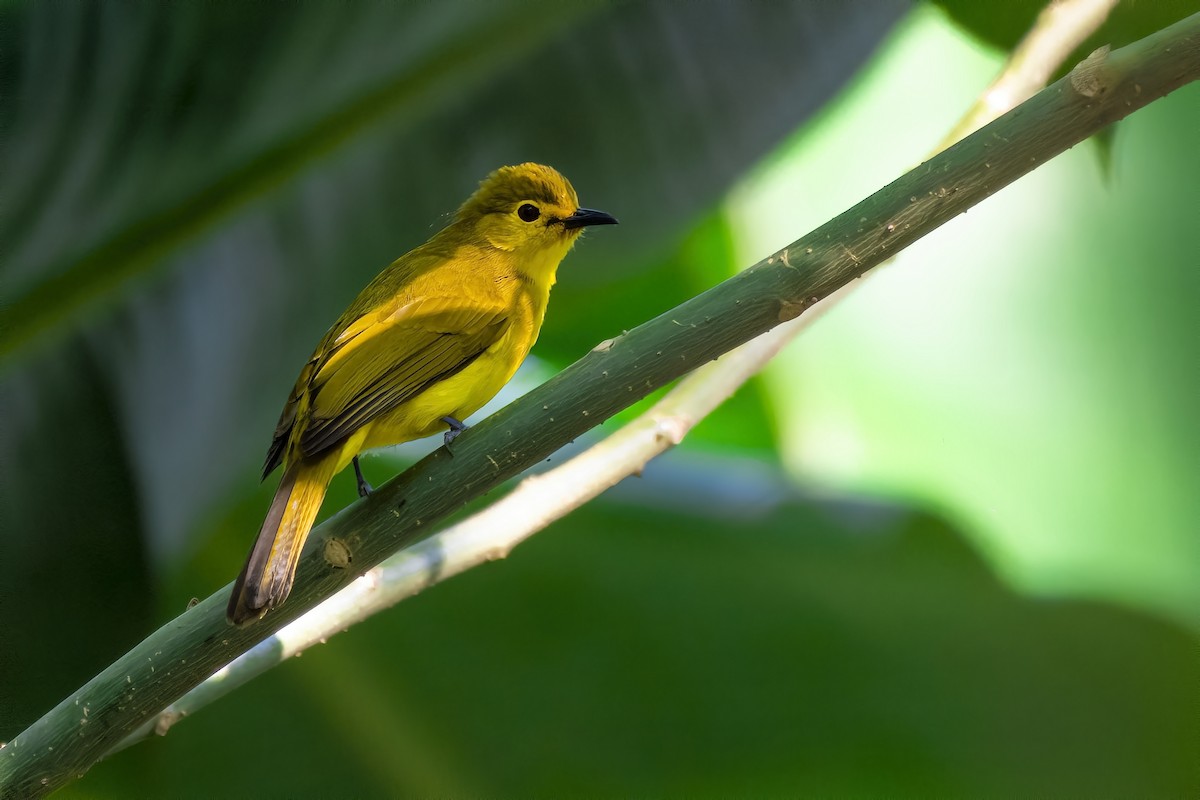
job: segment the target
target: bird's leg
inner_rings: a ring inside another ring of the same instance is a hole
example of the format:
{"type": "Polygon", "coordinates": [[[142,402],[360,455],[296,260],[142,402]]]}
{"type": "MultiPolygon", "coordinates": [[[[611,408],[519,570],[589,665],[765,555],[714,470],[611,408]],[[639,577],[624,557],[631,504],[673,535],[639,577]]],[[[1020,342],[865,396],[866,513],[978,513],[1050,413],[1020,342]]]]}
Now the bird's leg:
{"type": "Polygon", "coordinates": [[[447,415],[439,418],[449,426],[449,430],[444,433],[444,444],[448,447],[455,438],[468,428],[468,426],[451,416],[447,415]]]}
{"type": "Polygon", "coordinates": [[[352,461],[357,481],[357,489],[360,496],[365,498],[373,492],[373,488],[367,481],[363,475],[360,465],[358,455],[353,457],[352,461]]]}

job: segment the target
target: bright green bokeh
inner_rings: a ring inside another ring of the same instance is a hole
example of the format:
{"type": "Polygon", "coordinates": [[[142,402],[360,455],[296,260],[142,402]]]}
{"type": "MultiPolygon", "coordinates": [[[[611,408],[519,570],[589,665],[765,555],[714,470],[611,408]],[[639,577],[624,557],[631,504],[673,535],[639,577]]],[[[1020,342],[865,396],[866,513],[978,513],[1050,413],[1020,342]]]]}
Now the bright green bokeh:
{"type": "MultiPolygon", "coordinates": [[[[1123,124],[1104,169],[1097,149],[1085,144],[937,232],[877,274],[670,454],[497,562],[435,587],[262,676],[157,738],[105,760],[62,797],[373,796],[1195,796],[1200,696],[1194,625],[1195,503],[1195,249],[1197,92],[1190,88],[1123,124]],[[1139,609],[1072,597],[1050,603],[1026,590],[1116,598],[1139,609]]],[[[214,207],[203,236],[159,229],[161,256],[103,304],[63,320],[63,331],[0,381],[6,449],[0,462],[0,556],[0,739],[11,736],[154,628],[234,577],[275,487],[256,475],[280,403],[314,340],[378,267],[425,236],[486,170],[531,157],[562,167],[589,203],[618,214],[622,226],[581,244],[562,272],[535,357],[503,398],[526,390],[605,339],[655,316],[834,216],[921,160],[996,72],[1001,56],[966,38],[926,5],[888,35],[901,4],[625,4],[553,9],[574,17],[559,34],[527,26],[528,3],[508,2],[479,17],[447,4],[153,6],[27,4],[8,7],[0,40],[28,101],[0,105],[28,191],[13,183],[11,270],[40,280],[42,271],[212,178],[251,194],[214,207]],[[313,139],[281,163],[250,145],[330,119],[374,81],[402,78],[434,55],[421,89],[329,159],[313,139]],[[102,71],[113,93],[69,94],[102,71]],[[760,163],[722,209],[729,183],[760,163]],[[268,192],[262,181],[282,168],[291,178],[268,192]],[[513,28],[545,42],[509,40],[513,28]]],[[[437,444],[436,437],[365,462],[377,483],[437,444]]],[[[1029,23],[1009,8],[978,20],[996,42],[1029,23]]],[[[358,500],[349,471],[334,479],[325,514],[358,500]]],[[[1121,4],[1144,28],[1148,4],[1121,4]]],[[[586,438],[616,430],[620,415],[586,438]]]]}
{"type": "MultiPolygon", "coordinates": [[[[1200,427],[1197,415],[1197,255],[1191,237],[1200,203],[1200,164],[1193,133],[1200,128],[1200,86],[1190,85],[1119,124],[1109,170],[1090,141],[1061,156],[930,235],[853,288],[852,295],[807,331],[767,372],[787,465],[805,482],[917,501],[954,518],[1010,580],[1039,594],[1108,597],[1200,624],[1199,496],[1195,490],[1200,427]]],[[[922,159],[1002,65],[1002,54],[983,52],[932,9],[913,15],[858,85],[737,191],[728,206],[744,264],[749,263],[815,226],[922,159]]]]}

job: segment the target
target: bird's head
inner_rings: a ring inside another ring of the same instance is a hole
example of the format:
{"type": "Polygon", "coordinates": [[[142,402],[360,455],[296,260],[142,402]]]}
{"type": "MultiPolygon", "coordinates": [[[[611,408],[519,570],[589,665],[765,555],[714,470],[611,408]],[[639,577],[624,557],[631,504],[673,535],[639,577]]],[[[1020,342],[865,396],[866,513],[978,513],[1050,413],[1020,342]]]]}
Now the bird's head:
{"type": "Polygon", "coordinates": [[[492,247],[513,255],[522,272],[537,277],[547,277],[552,282],[555,268],[586,226],[604,224],[614,224],[618,221],[607,213],[579,207],[576,192],[566,178],[551,167],[533,163],[503,167],[490,174],[457,212],[455,223],[470,225],[475,235],[492,247]]]}

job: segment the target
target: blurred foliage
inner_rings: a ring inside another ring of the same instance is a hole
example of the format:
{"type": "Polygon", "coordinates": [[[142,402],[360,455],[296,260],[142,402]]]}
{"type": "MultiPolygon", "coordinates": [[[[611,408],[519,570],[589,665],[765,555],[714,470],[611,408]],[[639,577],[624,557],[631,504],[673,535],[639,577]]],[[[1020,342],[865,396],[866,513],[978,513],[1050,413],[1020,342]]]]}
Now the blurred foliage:
{"type": "Polygon", "coordinates": [[[286,796],[834,795],[1181,796],[1193,782],[1200,676],[1193,639],[1172,625],[1093,603],[1035,603],[1003,588],[953,531],[934,518],[890,509],[786,502],[756,519],[724,519],[696,492],[691,514],[600,502],[553,526],[501,563],[473,571],[316,648],[172,730],[171,734],[102,763],[68,798],[131,792],[141,796],[210,797],[224,794],[286,796]],[[220,767],[197,770],[199,755],[220,767]]]}
{"type": "MultiPolygon", "coordinates": [[[[1193,83],[1118,124],[1107,167],[1090,142],[1064,154],[902,253],[802,336],[766,373],[785,461],[800,478],[844,491],[920,500],[958,522],[1009,579],[1044,594],[1104,597],[1160,611],[1200,628],[1199,496],[1195,489],[1200,420],[1197,416],[1200,275],[1191,228],[1200,200],[1200,160],[1190,135],[1200,128],[1200,84],[1193,83]]],[[[904,170],[933,145],[1001,65],[1001,54],[976,49],[932,11],[912,16],[867,77],[817,124],[804,130],[736,191],[730,211],[739,253],[771,253],[797,228],[815,226],[904,170]],[[902,112],[919,121],[895,131],[892,150],[873,149],[872,120],[902,112]],[[914,102],[903,87],[927,87],[914,102]]]]}
{"type": "MultiPolygon", "coordinates": [[[[1116,135],[1107,187],[1085,156],[1060,159],[924,242],[924,250],[873,280],[639,480],[565,520],[503,562],[446,584],[285,665],[171,731],[106,761],[62,796],[689,794],[1193,794],[1198,675],[1189,578],[1185,453],[1197,443],[1195,420],[1183,420],[1195,380],[1186,314],[1197,295],[1173,226],[1196,194],[1175,177],[1194,173],[1186,97],[1153,104],[1116,135]],[[1031,600],[992,575],[994,567],[1044,592],[1089,594],[1127,603],[1031,600]],[[797,496],[788,468],[839,500],[797,496]],[[1040,583],[1012,564],[1048,565],[1040,583]]],[[[774,4],[400,3],[298,4],[12,4],[0,7],[4,212],[2,219],[0,433],[0,741],[10,737],[186,603],[227,583],[238,569],[274,487],[255,478],[276,414],[298,367],[326,326],[381,266],[426,237],[491,168],[536,159],[562,168],[586,202],[622,218],[615,235],[585,240],[564,265],[533,366],[517,378],[518,388],[666,309],[842,210],[919,159],[975,97],[1001,61],[926,6],[875,51],[908,6],[899,0],[774,4]],[[925,54],[925,73],[903,70],[913,51],[925,54]],[[721,201],[754,164],[760,166],[723,209],[721,201]]],[[[993,4],[993,22],[952,9],[972,35],[1007,47],[1033,18],[993,4]]],[[[336,478],[325,513],[354,500],[351,476],[336,478]]],[[[375,481],[422,447],[366,462],[375,481]]],[[[1130,4],[1140,25],[1160,26],[1154,4],[1130,4]]]]}
{"type": "MultiPolygon", "coordinates": [[[[1144,37],[1200,10],[1198,0],[1157,0],[1153,2],[1118,2],[1099,29],[1085,40],[1055,73],[1055,78],[1063,75],[1099,46],[1108,45],[1115,49],[1144,37]]],[[[1044,0],[1008,0],[1003,3],[981,3],[976,0],[933,0],[933,4],[943,9],[958,26],[991,47],[1001,51],[1011,50],[1027,34],[1033,21],[1047,4],[1044,0]]]]}

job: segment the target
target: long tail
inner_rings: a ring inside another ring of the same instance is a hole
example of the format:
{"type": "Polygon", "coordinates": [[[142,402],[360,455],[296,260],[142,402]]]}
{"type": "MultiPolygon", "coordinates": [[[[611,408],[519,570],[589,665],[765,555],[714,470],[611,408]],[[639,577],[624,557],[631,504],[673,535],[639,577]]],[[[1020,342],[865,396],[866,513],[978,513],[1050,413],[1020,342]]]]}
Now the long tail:
{"type": "Polygon", "coordinates": [[[282,604],[290,592],[301,551],[321,505],[335,470],[338,454],[334,452],[319,458],[298,460],[287,467],[248,559],[234,586],[227,609],[228,619],[238,626],[260,618],[269,610],[282,604]]]}

